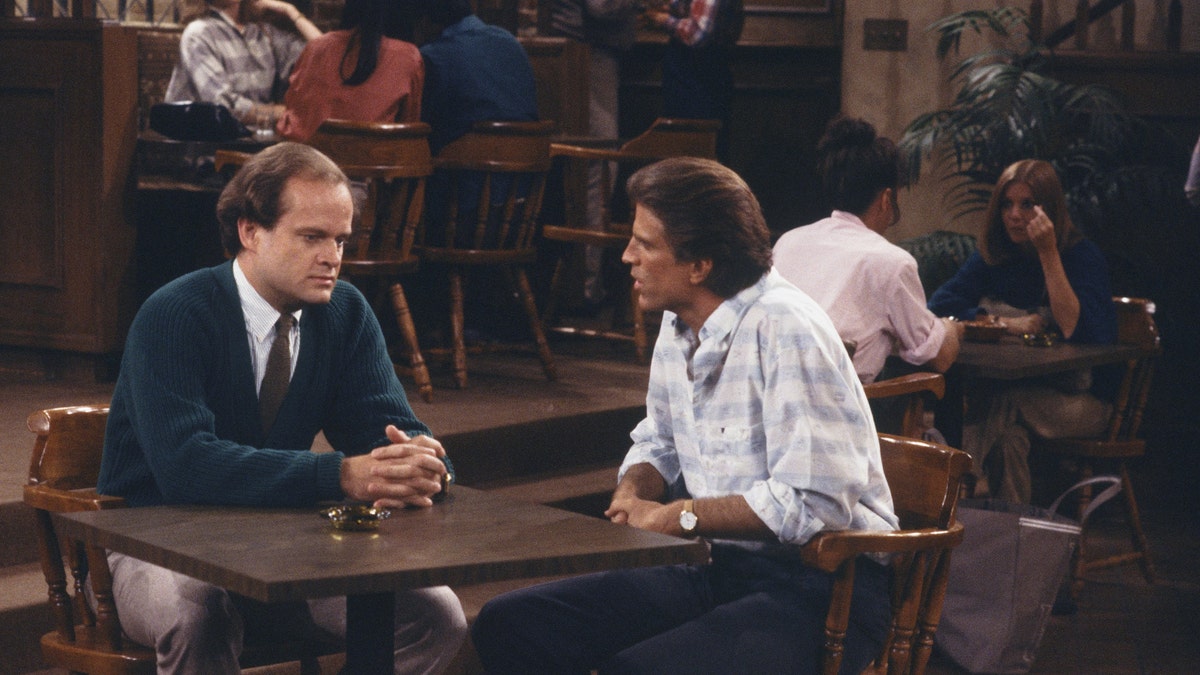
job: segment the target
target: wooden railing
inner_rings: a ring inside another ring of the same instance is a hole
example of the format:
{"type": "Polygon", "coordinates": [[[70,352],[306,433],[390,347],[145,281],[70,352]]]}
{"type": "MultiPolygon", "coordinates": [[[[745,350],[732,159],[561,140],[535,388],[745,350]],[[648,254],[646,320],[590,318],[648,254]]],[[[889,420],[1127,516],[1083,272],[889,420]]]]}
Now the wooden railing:
{"type": "MultiPolygon", "coordinates": [[[[1058,27],[1045,38],[1044,44],[1052,49],[1074,37],[1074,49],[1082,51],[1089,49],[1090,24],[1120,8],[1120,37],[1118,43],[1120,51],[1134,51],[1134,32],[1136,24],[1137,4],[1135,0],[1101,0],[1093,4],[1087,0],[1077,0],[1074,19],[1058,27]]],[[[1182,0],[1169,0],[1165,42],[1165,51],[1178,52],[1181,47],[1182,25],[1182,0]]],[[[1029,12],[1031,27],[1029,36],[1036,41],[1041,37],[1043,30],[1044,0],[1031,0],[1029,12]]]]}

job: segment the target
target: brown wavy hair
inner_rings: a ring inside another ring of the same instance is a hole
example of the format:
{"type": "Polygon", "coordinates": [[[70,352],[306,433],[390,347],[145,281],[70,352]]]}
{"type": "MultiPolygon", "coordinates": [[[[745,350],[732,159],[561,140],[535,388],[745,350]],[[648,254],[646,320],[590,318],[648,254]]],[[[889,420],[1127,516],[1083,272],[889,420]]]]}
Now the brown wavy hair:
{"type": "Polygon", "coordinates": [[[1030,187],[1034,199],[1054,225],[1058,251],[1063,251],[1083,239],[1083,235],[1074,225],[1069,214],[1061,182],[1053,166],[1042,160],[1027,159],[1016,162],[1005,169],[999,177],[986,210],[984,235],[979,243],[979,250],[985,262],[990,265],[999,265],[1028,254],[1029,250],[1015,243],[1009,238],[1003,222],[1001,207],[1007,189],[1014,183],[1024,183],[1030,187]]]}
{"type": "Polygon", "coordinates": [[[666,237],[677,260],[685,263],[709,258],[714,265],[703,285],[720,297],[729,298],[755,283],[772,267],[770,235],[758,201],[744,180],[733,171],[712,160],[681,157],[661,161],[638,170],[628,181],[627,190],[631,202],[650,211],[663,222],[666,237]]]}
{"type": "MultiPolygon", "coordinates": [[[[218,199],[217,214],[222,244],[229,256],[236,256],[242,247],[238,229],[238,220],[245,218],[268,230],[273,229],[286,208],[283,197],[287,182],[294,177],[350,187],[349,180],[339,167],[325,155],[310,146],[291,142],[282,142],[253,155],[238,171],[222,191],[218,199]]],[[[354,203],[354,218],[357,223],[361,204],[354,190],[350,190],[354,203]]]]}

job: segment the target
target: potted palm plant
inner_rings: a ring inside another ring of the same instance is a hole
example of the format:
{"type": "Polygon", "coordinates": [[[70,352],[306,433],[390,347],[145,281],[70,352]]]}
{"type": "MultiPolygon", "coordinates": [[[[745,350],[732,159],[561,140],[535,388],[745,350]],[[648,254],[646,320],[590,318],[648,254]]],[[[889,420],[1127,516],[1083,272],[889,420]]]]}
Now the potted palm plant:
{"type": "Polygon", "coordinates": [[[1038,158],[1053,163],[1063,179],[1070,205],[1085,217],[1097,195],[1117,175],[1187,161],[1180,144],[1163,129],[1130,113],[1118,93],[1102,86],[1065,83],[1046,74],[1053,55],[1043,42],[1034,38],[1028,14],[1020,8],[1005,7],[965,11],[945,16],[928,28],[938,33],[936,51],[939,61],[958,54],[964,33],[991,34],[996,44],[959,59],[949,77],[959,88],[951,106],[918,116],[907,128],[899,144],[913,177],[919,177],[924,160],[933,160],[953,176],[948,202],[955,216],[985,207],[992,184],[1006,166],[1019,159],[1038,158]]]}

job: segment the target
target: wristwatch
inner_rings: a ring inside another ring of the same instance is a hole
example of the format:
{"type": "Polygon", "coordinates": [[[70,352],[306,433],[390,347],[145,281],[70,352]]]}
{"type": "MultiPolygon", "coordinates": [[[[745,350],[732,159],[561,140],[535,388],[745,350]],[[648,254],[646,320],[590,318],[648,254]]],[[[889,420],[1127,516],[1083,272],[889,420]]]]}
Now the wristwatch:
{"type": "Polygon", "coordinates": [[[684,535],[690,536],[695,534],[697,529],[698,521],[697,517],[694,511],[694,500],[690,499],[685,499],[683,509],[680,514],[680,525],[684,535]]]}

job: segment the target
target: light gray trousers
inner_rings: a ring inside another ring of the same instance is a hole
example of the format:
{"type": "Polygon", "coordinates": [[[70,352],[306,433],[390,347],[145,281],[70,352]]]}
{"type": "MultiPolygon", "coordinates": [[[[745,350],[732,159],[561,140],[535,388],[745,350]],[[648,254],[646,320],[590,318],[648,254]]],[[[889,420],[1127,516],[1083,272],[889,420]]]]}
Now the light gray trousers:
{"type": "Polygon", "coordinates": [[[1032,436],[1049,439],[1079,436],[1086,437],[1099,435],[1106,428],[1111,412],[1111,405],[1087,393],[1066,393],[1047,386],[1028,385],[1008,387],[996,393],[986,404],[987,412],[981,423],[964,426],[963,449],[972,455],[975,475],[984,479],[990,496],[1016,503],[1030,504],[1032,494],[1032,478],[1029,465],[1032,436]]]}
{"type": "MultiPolygon", "coordinates": [[[[344,596],[287,603],[265,604],[230,593],[221,588],[119,553],[110,552],[107,557],[112,571],[115,602],[124,632],[131,640],[156,648],[159,674],[188,675],[209,675],[239,672],[238,659],[244,643],[285,639],[342,643],[346,628],[346,605],[344,596]]],[[[439,673],[451,663],[467,633],[466,620],[459,600],[447,586],[397,592],[395,610],[395,673],[439,673]]]]}

